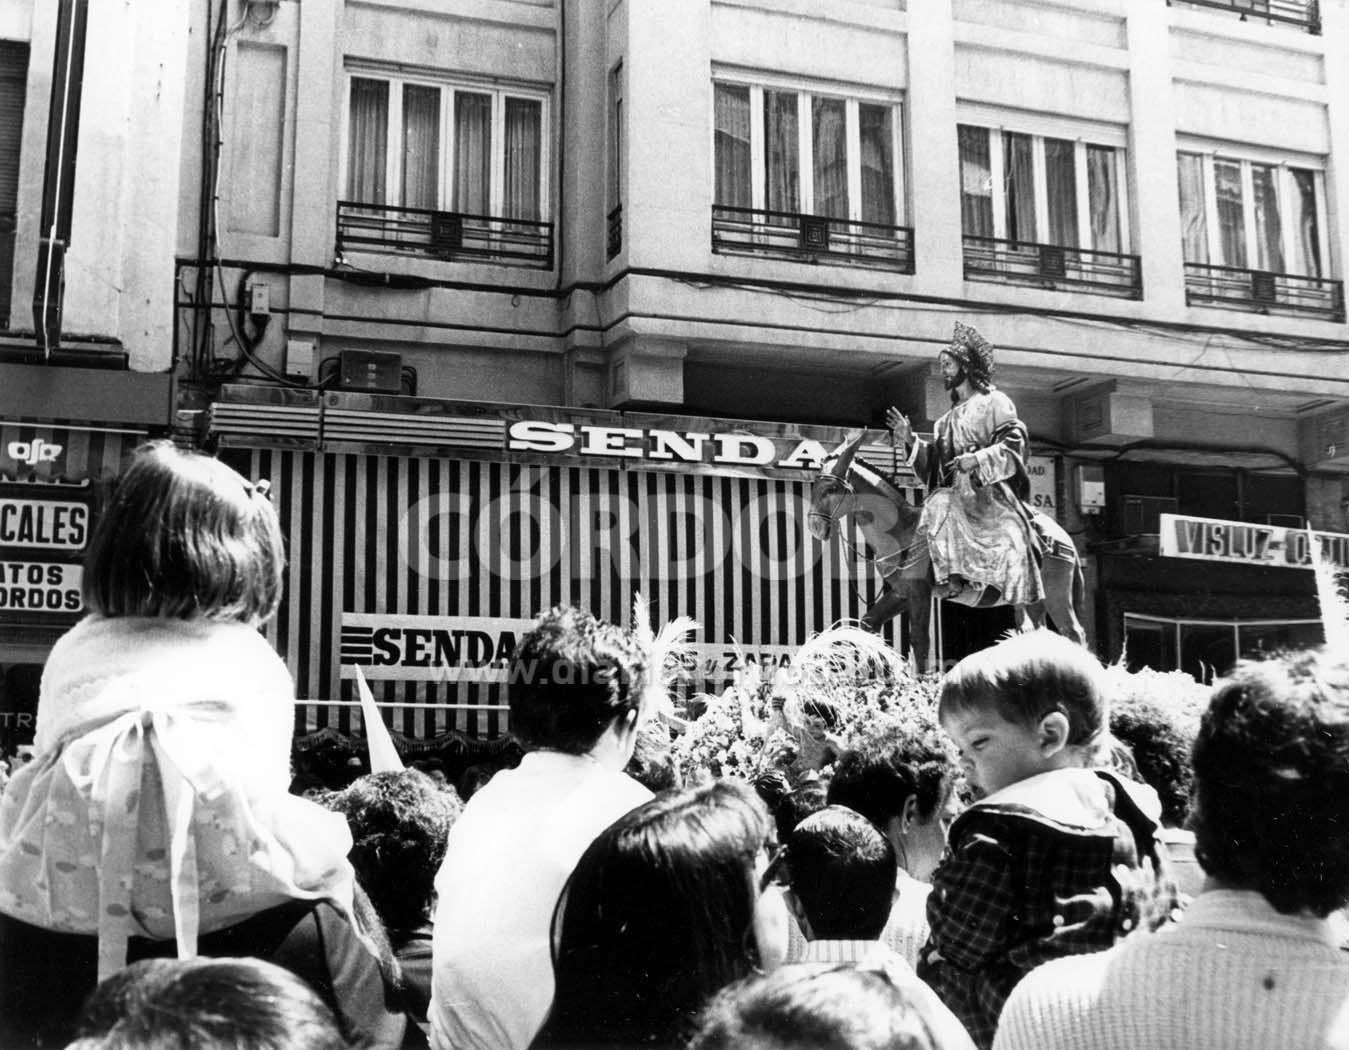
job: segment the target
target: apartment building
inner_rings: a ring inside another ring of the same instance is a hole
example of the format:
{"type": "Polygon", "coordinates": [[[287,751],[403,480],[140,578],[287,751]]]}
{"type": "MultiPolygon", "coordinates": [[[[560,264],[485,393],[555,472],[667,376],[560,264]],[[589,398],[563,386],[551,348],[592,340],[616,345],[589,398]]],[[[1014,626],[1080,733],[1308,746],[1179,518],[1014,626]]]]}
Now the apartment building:
{"type": "MultiPolygon", "coordinates": [[[[426,0],[325,2],[198,0],[164,25],[129,15],[128,39],[162,49],[155,107],[140,80],[98,95],[129,127],[122,155],[101,162],[120,181],[90,205],[125,217],[94,235],[115,243],[119,289],[145,283],[146,338],[117,327],[131,372],[177,377],[179,419],[246,471],[271,475],[291,540],[291,587],[272,634],[296,673],[308,725],[349,726],[357,666],[411,735],[501,732],[501,653],[539,607],[574,600],[621,620],[640,591],[662,619],[685,612],[703,623],[704,679],[719,682],[736,651],[780,662],[810,633],[863,610],[877,588],[863,549],[842,542],[822,549],[805,530],[810,477],[850,427],[876,427],[863,454],[910,486],[879,428],[888,404],[928,426],[948,404],[933,362],[957,318],[977,326],[998,348],[998,377],[1031,429],[1036,500],[1072,532],[1088,574],[1087,627],[1101,656],[1209,675],[1242,654],[1320,637],[1306,548],[1314,542],[1347,567],[1349,360],[1342,277],[1349,234],[1349,189],[1335,162],[1349,152],[1349,7],[1341,0],[844,0],[823,5],[797,0],[426,0]]],[[[28,54],[9,325],[22,340],[41,200],[30,164],[45,136],[43,15],[0,32],[28,54]]],[[[931,655],[947,660],[991,639],[1009,619],[946,606],[931,655]]],[[[109,145],[82,117],[80,163],[109,145]]]]}

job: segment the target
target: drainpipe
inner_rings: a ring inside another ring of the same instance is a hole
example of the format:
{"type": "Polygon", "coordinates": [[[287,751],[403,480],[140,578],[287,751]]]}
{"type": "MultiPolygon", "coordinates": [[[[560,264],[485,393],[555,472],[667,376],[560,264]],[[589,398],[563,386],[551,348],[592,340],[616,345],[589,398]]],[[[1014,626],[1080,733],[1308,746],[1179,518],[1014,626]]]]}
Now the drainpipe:
{"type": "Polygon", "coordinates": [[[62,303],[64,284],[64,256],[70,236],[88,10],[88,0],[59,0],[59,7],[49,115],[38,256],[33,306],[33,316],[37,343],[47,360],[60,345],[62,303]]]}

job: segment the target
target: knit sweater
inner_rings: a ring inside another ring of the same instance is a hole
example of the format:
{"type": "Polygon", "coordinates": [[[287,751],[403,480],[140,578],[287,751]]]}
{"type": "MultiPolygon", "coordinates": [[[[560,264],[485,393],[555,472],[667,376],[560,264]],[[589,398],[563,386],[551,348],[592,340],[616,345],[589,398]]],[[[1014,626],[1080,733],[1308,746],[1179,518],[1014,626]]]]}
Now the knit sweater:
{"type": "Polygon", "coordinates": [[[1295,1050],[1325,1047],[1339,1012],[1349,1005],[1349,955],[1340,950],[1326,920],[1278,914],[1262,895],[1250,891],[1209,890],[1195,899],[1179,923],[1152,934],[1141,933],[1104,952],[1052,961],[1036,969],[1016,986],[1001,1015],[993,1050],[1161,1050],[1172,1047],[1188,1050],[1295,1050]]]}

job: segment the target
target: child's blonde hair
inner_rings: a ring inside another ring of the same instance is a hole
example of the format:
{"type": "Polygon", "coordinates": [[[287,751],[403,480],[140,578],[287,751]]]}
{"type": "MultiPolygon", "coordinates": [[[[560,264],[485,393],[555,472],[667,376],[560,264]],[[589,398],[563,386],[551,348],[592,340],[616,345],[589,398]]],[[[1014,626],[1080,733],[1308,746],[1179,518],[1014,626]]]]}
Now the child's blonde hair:
{"type": "Polygon", "coordinates": [[[282,593],[284,546],[278,517],[266,495],[266,483],[252,484],[226,465],[210,457],[177,449],[170,441],[154,441],[137,449],[94,533],[86,556],[83,595],[87,608],[106,617],[139,616],[178,619],[206,619],[261,624],[275,614],[282,593]]]}
{"type": "Polygon", "coordinates": [[[1061,712],[1069,722],[1068,745],[1082,745],[1094,742],[1108,724],[1108,709],[1102,665],[1087,649],[1045,629],[1013,636],[961,660],[946,676],[940,688],[938,715],[943,722],[955,712],[984,709],[996,710],[1004,720],[1026,726],[1034,726],[1049,713],[1061,712]]]}

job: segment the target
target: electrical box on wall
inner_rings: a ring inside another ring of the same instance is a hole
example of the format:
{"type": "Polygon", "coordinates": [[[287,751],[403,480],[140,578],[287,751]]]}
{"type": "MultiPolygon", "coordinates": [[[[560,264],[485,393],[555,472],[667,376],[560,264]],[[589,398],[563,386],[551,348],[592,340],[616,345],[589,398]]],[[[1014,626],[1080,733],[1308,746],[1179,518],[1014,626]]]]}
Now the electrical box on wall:
{"type": "Polygon", "coordinates": [[[401,392],[402,356],[395,353],[356,350],[342,350],[339,356],[339,388],[345,390],[397,394],[401,392]]]}
{"type": "Polygon", "coordinates": [[[1106,507],[1104,472],[1102,464],[1078,464],[1075,469],[1075,495],[1079,510],[1083,513],[1101,513],[1106,507]]]}

